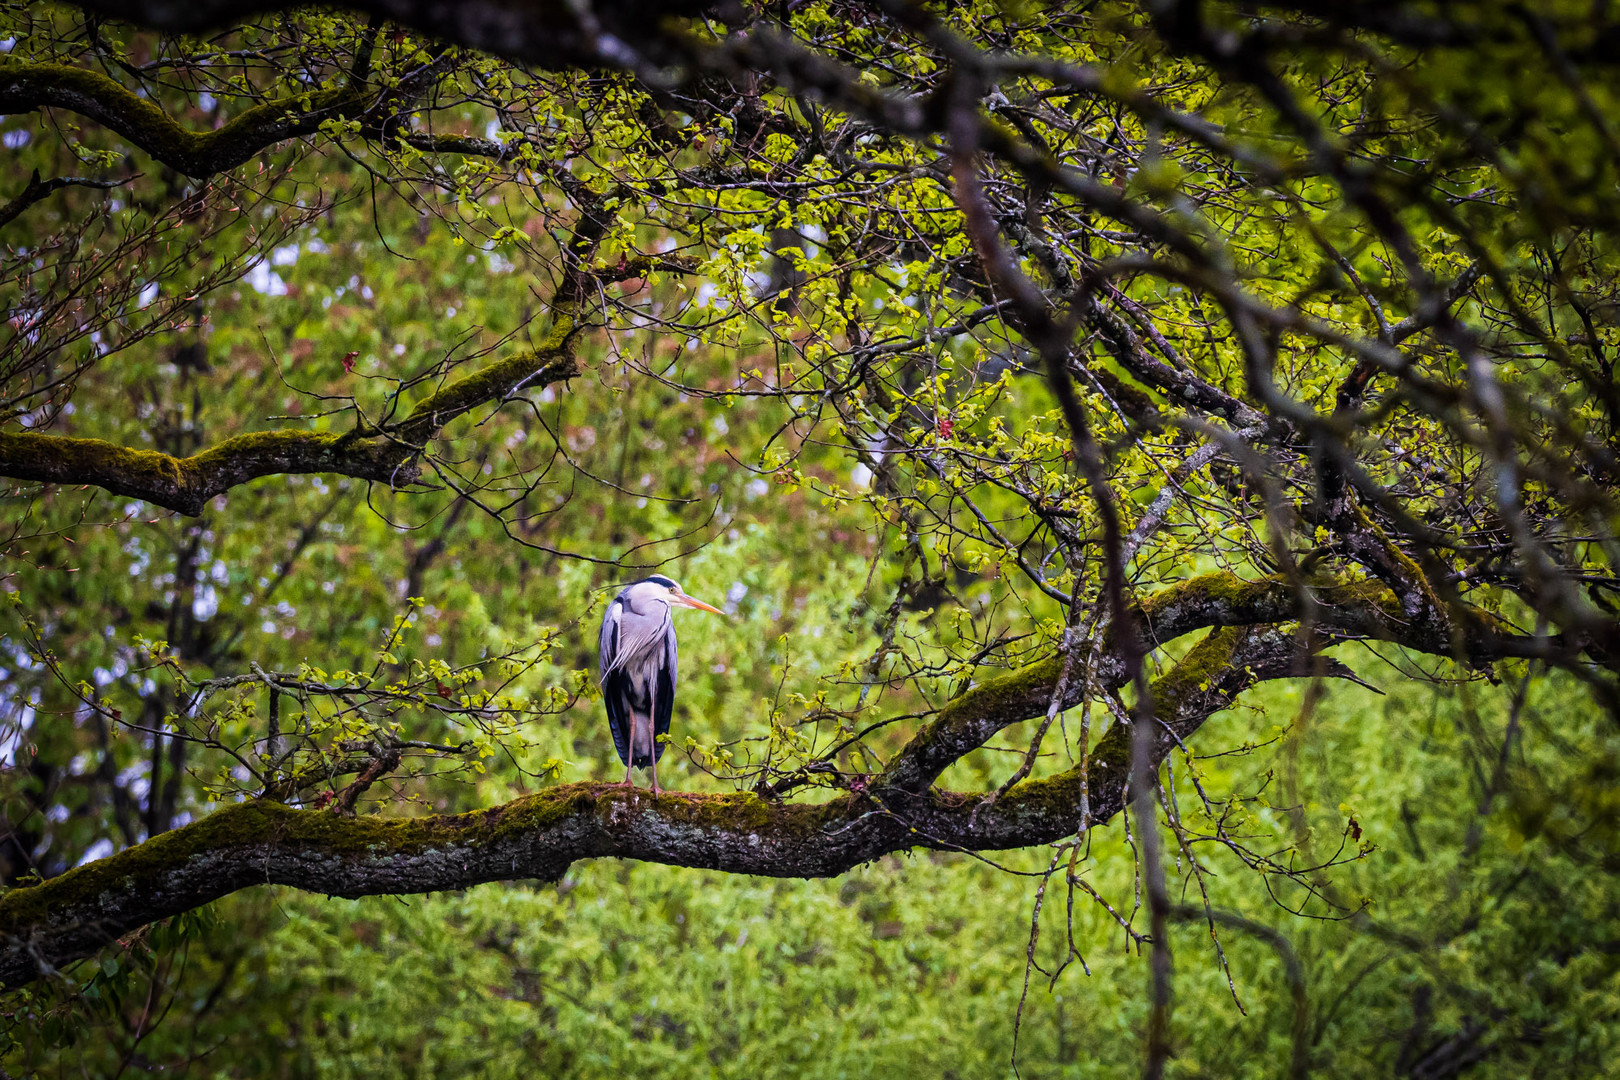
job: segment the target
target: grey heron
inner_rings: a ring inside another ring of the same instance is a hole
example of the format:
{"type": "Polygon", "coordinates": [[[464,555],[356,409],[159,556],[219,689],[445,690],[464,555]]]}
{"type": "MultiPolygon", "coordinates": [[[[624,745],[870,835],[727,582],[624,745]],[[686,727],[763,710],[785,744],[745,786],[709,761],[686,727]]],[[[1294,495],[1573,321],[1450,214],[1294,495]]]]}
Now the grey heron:
{"type": "Polygon", "coordinates": [[[617,594],[605,612],[599,638],[601,683],[616,751],[626,766],[624,786],[633,786],[632,769],[650,768],[652,792],[660,791],[655,766],[665,747],[657,739],[669,731],[677,672],[677,642],[670,611],[677,605],[722,614],[718,609],[687,595],[675,581],[660,574],[631,583],[617,594]]]}

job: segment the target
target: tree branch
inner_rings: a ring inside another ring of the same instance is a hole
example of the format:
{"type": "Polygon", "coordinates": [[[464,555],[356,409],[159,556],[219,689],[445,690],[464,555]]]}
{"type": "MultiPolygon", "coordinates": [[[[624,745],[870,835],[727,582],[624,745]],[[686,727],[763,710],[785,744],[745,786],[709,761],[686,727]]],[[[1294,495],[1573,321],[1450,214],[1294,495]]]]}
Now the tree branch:
{"type": "Polygon", "coordinates": [[[217,130],[196,133],[180,125],[151,100],[141,97],[103,73],[68,65],[0,58],[0,114],[14,114],[45,108],[63,108],[93,120],[120,135],[158,161],[192,177],[202,179],[240,165],[273,144],[314,133],[325,119],[360,115],[375,98],[362,87],[350,85],[291,98],[269,101],[246,110],[217,130]]]}
{"type": "MultiPolygon", "coordinates": [[[[1307,584],[1316,607],[1316,631],[1342,638],[1372,638],[1480,666],[1508,657],[1569,657],[1580,650],[1560,636],[1519,636],[1505,623],[1479,608],[1459,607],[1457,633],[1416,626],[1406,617],[1400,598],[1383,584],[1372,580],[1319,578],[1307,584]]],[[[953,761],[983,744],[1004,727],[1046,712],[1063,659],[1055,657],[979,684],[946,704],[893,760],[875,787],[908,792],[926,790],[953,761]]],[[[1281,624],[1297,617],[1302,602],[1297,588],[1280,574],[1249,582],[1229,572],[1215,572],[1186,580],[1142,600],[1134,615],[1153,649],[1200,629],[1281,624]]],[[[1092,675],[1097,691],[1116,691],[1130,679],[1116,630],[1111,626],[1092,675]]],[[[1059,703],[1060,710],[1077,706],[1082,688],[1075,684],[1059,703]]]]}
{"type": "Polygon", "coordinates": [[[43,182],[36,168],[23,191],[14,199],[0,207],[0,227],[5,226],[30,207],[57,191],[70,186],[80,186],[107,189],[128,183],[130,178],[114,180],[79,177],[59,177],[43,182]]]}
{"type": "MultiPolygon", "coordinates": [[[[1062,664],[1058,657],[982,684],[957,698],[915,737],[881,784],[822,803],[772,803],[751,794],[659,794],[607,784],[581,783],[551,788],[487,810],[430,818],[347,817],[324,810],[297,810],[266,798],[227,806],[196,822],[40,884],[0,895],[0,984],[13,987],[86,955],[145,924],[186,911],[253,884],[282,884],[344,897],[436,891],[517,878],[557,879],[578,858],[616,857],[775,877],[826,877],[891,852],[914,848],[979,851],[1039,845],[1072,834],[1078,826],[1082,778],[1078,769],[1020,783],[1002,795],[934,791],[929,785],[945,767],[1009,724],[1044,715],[1062,664]]],[[[1147,743],[1152,767],[1257,681],[1311,674],[1346,677],[1349,669],[1308,651],[1293,628],[1219,624],[1151,686],[1155,712],[1147,743]]],[[[1261,613],[1253,597],[1275,592],[1278,582],[1244,583],[1213,574],[1151,598],[1141,614],[1162,642],[1172,630],[1184,634],[1213,618],[1261,613]],[[1215,596],[1222,584],[1254,595],[1233,603],[1215,596]],[[1206,603],[1193,604],[1192,591],[1203,592],[1206,603]]],[[[1124,804],[1132,754],[1130,724],[1107,731],[1090,754],[1089,796],[1094,824],[1106,823],[1124,804]]],[[[1499,651],[1528,648],[1522,640],[1494,643],[1499,651]]],[[[1364,600],[1355,618],[1375,618],[1364,600]]]]}
{"type": "MultiPolygon", "coordinates": [[[[851,794],[824,804],[771,804],[750,793],[707,795],[648,792],[604,784],[575,784],[552,788],[490,809],[457,816],[412,819],[350,818],[325,810],[296,810],[266,799],[235,804],[110,857],[0,897],[0,984],[13,987],[105,946],[139,926],[186,911],[253,884],[282,884],[344,897],[436,891],[517,878],[556,879],[579,858],[620,857],[700,868],[783,877],[831,876],[886,853],[916,846],[974,851],[1048,842],[1074,830],[1075,782],[1067,775],[1019,785],[974,821],[972,811],[984,797],[933,793],[888,800],[851,794]]],[[[1121,805],[1128,755],[1105,740],[1092,767],[1121,782],[1096,786],[1097,821],[1110,818],[1121,805]]],[[[1189,710],[1224,706],[1227,691],[1252,680],[1241,668],[1207,693],[1181,698],[1189,710]]],[[[1195,729],[1204,717],[1173,713],[1181,729],[1195,729]]]]}
{"type": "Polygon", "coordinates": [[[573,348],[576,329],[573,300],[559,301],[550,335],[538,348],[493,364],[430,395],[399,422],[377,427],[362,425],[342,434],[301,431],[256,432],[237,436],[184,459],[154,451],[128,448],[104,441],[26,433],[0,433],[0,475],[22,480],[71,485],[92,485],[190,515],[198,515],[209,500],[235,486],[267,475],[316,473],[344,475],[397,487],[413,484],[423,473],[417,459],[427,443],[449,422],[486,402],[499,402],[521,390],[536,390],[579,374],[573,348]]]}

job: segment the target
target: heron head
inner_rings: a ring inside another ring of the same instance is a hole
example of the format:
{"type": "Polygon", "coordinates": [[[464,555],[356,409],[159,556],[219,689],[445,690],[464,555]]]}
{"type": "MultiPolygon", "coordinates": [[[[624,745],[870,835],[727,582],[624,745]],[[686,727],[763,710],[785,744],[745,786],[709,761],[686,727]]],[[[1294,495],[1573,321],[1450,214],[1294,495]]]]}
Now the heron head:
{"type": "Polygon", "coordinates": [[[724,615],[721,610],[690,596],[685,593],[677,582],[663,575],[654,575],[646,579],[646,583],[667,590],[664,597],[671,606],[682,606],[724,615]]]}

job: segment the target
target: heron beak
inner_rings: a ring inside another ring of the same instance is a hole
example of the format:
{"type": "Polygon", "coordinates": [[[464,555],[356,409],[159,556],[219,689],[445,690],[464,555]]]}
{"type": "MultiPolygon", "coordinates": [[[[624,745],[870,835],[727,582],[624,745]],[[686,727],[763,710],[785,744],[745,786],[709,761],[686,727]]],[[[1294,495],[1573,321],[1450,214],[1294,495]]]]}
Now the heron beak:
{"type": "Polygon", "coordinates": [[[725,615],[725,613],[719,609],[694,598],[683,594],[675,598],[683,605],[717,614],[725,615]]]}

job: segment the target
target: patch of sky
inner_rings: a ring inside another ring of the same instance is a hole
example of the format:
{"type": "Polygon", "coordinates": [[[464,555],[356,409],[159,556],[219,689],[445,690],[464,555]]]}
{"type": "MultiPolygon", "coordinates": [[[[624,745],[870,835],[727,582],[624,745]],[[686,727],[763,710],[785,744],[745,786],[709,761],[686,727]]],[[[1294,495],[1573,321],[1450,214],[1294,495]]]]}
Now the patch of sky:
{"type": "Polygon", "coordinates": [[[193,615],[200,622],[208,621],[219,609],[219,594],[212,584],[204,582],[196,590],[193,598],[192,607],[193,615]]]}
{"type": "Polygon", "coordinates": [[[267,262],[260,260],[253,265],[243,279],[250,287],[262,295],[279,297],[287,295],[288,289],[284,280],[271,267],[267,262]]]}
{"type": "Polygon", "coordinates": [[[76,866],[81,866],[110,856],[114,850],[113,841],[104,837],[97,840],[88,846],[76,864],[76,866]]]}

